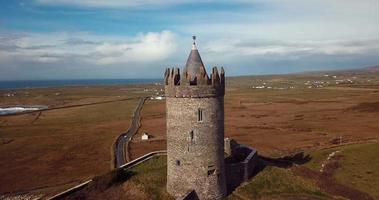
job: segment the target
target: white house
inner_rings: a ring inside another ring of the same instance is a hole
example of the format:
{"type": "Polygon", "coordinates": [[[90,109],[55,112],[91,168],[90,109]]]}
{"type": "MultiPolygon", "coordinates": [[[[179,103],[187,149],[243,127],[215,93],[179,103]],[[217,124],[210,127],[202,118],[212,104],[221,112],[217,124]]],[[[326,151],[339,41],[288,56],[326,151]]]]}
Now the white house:
{"type": "Polygon", "coordinates": [[[143,140],[148,140],[149,139],[149,135],[145,132],[144,132],[141,138],[143,140]]]}

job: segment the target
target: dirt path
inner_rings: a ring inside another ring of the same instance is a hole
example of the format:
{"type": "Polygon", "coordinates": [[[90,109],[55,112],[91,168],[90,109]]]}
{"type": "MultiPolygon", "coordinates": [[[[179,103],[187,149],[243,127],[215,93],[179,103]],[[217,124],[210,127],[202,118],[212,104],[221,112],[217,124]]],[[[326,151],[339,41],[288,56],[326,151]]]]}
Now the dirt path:
{"type": "Polygon", "coordinates": [[[40,117],[42,113],[42,111],[38,112],[37,116],[35,118],[31,123],[32,124],[34,124],[40,117]]]}
{"type": "Polygon", "coordinates": [[[131,160],[130,158],[129,151],[129,143],[132,138],[137,132],[140,126],[140,121],[141,117],[140,116],[140,112],[142,108],[145,101],[146,101],[147,97],[143,97],[145,98],[141,98],[139,103],[134,111],[131,124],[128,130],[117,138],[115,145],[115,167],[117,168],[123,165],[131,160]]]}

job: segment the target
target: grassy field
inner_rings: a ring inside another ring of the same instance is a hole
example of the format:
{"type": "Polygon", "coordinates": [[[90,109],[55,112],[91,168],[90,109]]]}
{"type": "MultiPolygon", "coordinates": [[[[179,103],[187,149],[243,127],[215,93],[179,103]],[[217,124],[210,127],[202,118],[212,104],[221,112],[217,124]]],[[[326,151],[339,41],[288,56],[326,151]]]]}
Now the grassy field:
{"type": "Polygon", "coordinates": [[[337,78],[331,78],[332,74],[326,77],[322,74],[317,75],[291,75],[246,77],[230,78],[225,98],[225,136],[236,138],[239,142],[248,144],[258,148],[259,152],[265,155],[284,155],[308,149],[318,149],[329,145],[337,138],[342,137],[343,142],[348,142],[362,140],[369,140],[378,137],[379,124],[375,122],[379,112],[376,105],[379,98],[379,87],[378,74],[358,75],[335,74],[337,78]],[[350,84],[336,84],[324,85],[320,82],[332,82],[337,79],[345,80],[350,79],[355,81],[350,84]],[[323,85],[323,87],[316,87],[308,88],[307,82],[313,83],[317,86],[323,85]],[[263,82],[266,88],[258,89],[252,87],[263,86],[263,82]]]}
{"type": "MultiPolygon", "coordinates": [[[[128,100],[79,107],[59,109],[14,116],[0,116],[0,164],[2,168],[0,172],[0,193],[21,193],[25,192],[40,193],[51,195],[98,175],[111,170],[113,161],[113,144],[116,138],[129,127],[132,113],[138,102],[138,98],[128,100]]],[[[10,100],[2,101],[1,105],[9,105],[11,101],[15,105],[19,104],[26,105],[43,104],[52,107],[83,104],[149,95],[151,93],[143,92],[144,88],[128,86],[124,87],[115,86],[113,87],[80,87],[53,89],[34,89],[17,91],[19,95],[10,100]],[[59,97],[49,95],[58,91],[62,95],[59,97]],[[23,96],[26,92],[30,96],[23,96]]]]}
{"type": "Polygon", "coordinates": [[[142,165],[137,166],[129,170],[133,173],[138,175],[130,177],[131,182],[139,186],[143,186],[144,190],[148,195],[150,199],[158,200],[163,199],[171,199],[166,192],[167,172],[166,168],[167,158],[166,156],[162,156],[158,157],[154,157],[142,165]]]}
{"type": "MultiPolygon", "coordinates": [[[[159,156],[151,159],[141,164],[126,171],[114,172],[95,178],[93,183],[83,190],[68,197],[67,199],[132,199],[136,200],[149,199],[155,200],[166,199],[172,199],[166,192],[166,164],[167,160],[166,156],[159,156]]],[[[232,194],[227,197],[231,200],[238,199],[242,196],[246,199],[256,199],[269,198],[276,199],[284,197],[289,199],[301,196],[311,199],[330,199],[329,195],[324,193],[311,181],[303,179],[293,174],[290,170],[273,167],[266,167],[262,172],[248,182],[241,186],[232,194]]]]}
{"type": "MultiPolygon", "coordinates": [[[[93,183],[84,190],[69,197],[68,199],[138,199],[172,199],[165,191],[166,181],[166,156],[159,156],[151,159],[141,164],[126,171],[116,173],[115,171],[99,177],[95,178],[93,183]]],[[[272,166],[266,166],[255,176],[241,185],[226,198],[229,200],[243,200],[247,199],[256,200],[271,200],[275,199],[286,200],[294,199],[317,200],[324,200],[328,199],[345,200],[343,196],[331,194],[324,190],[326,188],[320,188],[319,184],[315,180],[301,177],[292,169],[297,167],[283,168],[272,166]]],[[[337,181],[341,183],[346,184],[367,193],[377,199],[377,184],[378,182],[375,170],[378,163],[370,164],[373,157],[379,153],[378,144],[360,144],[312,152],[312,160],[301,167],[309,167],[318,170],[318,164],[314,163],[326,159],[329,153],[339,150],[344,157],[341,162],[341,166],[334,175],[337,181]],[[368,155],[361,157],[358,152],[361,152],[368,155]],[[357,183],[353,185],[349,185],[352,182],[357,183]]]]}
{"type": "Polygon", "coordinates": [[[374,198],[379,199],[379,175],[377,170],[379,169],[379,160],[376,158],[379,154],[379,143],[370,143],[366,144],[358,144],[339,147],[313,152],[311,153],[312,159],[306,166],[315,170],[320,170],[321,166],[327,159],[329,155],[333,152],[338,152],[335,154],[343,157],[339,162],[339,166],[333,175],[337,181],[341,183],[346,184],[354,188],[356,188],[373,196],[374,198]]]}
{"type": "Polygon", "coordinates": [[[247,199],[313,199],[366,199],[361,196],[356,196],[356,198],[349,198],[344,196],[344,191],[352,193],[349,187],[369,195],[375,199],[379,199],[379,181],[377,173],[377,169],[379,169],[379,162],[376,158],[379,153],[379,143],[366,143],[364,144],[354,144],[315,151],[310,153],[312,159],[301,166],[297,165],[289,168],[280,168],[272,166],[267,166],[252,179],[238,187],[228,198],[232,200],[247,199]],[[305,167],[309,168],[314,171],[305,176],[298,173],[298,169],[305,167]],[[345,187],[336,186],[337,183],[345,187]],[[337,191],[329,187],[338,188],[337,191]]]}
{"type": "Polygon", "coordinates": [[[312,181],[306,180],[293,174],[290,170],[274,167],[266,167],[262,172],[246,183],[236,189],[228,198],[230,200],[238,200],[242,198],[254,200],[259,199],[291,199],[303,197],[307,197],[309,199],[330,199],[330,196],[322,192],[312,181]]]}

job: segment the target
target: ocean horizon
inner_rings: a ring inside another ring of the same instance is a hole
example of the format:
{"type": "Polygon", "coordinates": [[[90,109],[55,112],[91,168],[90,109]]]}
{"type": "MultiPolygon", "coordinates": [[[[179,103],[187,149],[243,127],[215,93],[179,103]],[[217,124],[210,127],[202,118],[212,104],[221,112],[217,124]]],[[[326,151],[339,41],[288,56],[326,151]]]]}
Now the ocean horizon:
{"type": "Polygon", "coordinates": [[[71,86],[85,86],[118,85],[124,85],[141,84],[145,84],[162,83],[164,79],[75,79],[71,80],[12,80],[0,81],[0,90],[9,89],[16,89],[39,88],[60,87],[71,86]]]}

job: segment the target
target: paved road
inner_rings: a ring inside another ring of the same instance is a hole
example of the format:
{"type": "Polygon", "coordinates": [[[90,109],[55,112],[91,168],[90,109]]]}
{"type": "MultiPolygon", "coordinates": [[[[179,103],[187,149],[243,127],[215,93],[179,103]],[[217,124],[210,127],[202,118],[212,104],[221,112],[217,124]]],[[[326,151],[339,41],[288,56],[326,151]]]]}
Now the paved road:
{"type": "Polygon", "coordinates": [[[119,136],[116,141],[115,148],[115,167],[118,168],[123,165],[127,162],[130,161],[128,149],[128,143],[137,132],[140,126],[140,112],[142,108],[144,103],[147,98],[141,98],[140,102],[139,103],[133,113],[131,125],[127,131],[119,136]]]}

